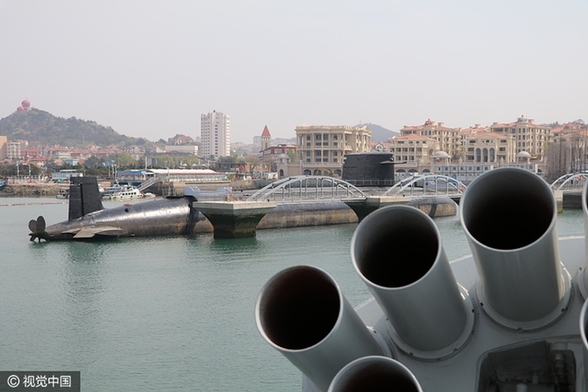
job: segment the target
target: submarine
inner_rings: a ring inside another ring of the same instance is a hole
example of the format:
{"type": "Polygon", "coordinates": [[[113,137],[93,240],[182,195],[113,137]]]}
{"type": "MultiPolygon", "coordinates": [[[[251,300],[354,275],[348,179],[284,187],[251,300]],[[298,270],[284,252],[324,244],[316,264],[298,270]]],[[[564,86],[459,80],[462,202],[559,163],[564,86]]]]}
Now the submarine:
{"type": "Polygon", "coordinates": [[[204,226],[208,227],[209,223],[204,215],[195,208],[194,204],[197,200],[195,196],[191,195],[152,200],[134,204],[105,209],[102,203],[96,177],[72,177],[70,186],[68,220],[47,227],[44,217],[40,216],[35,220],[29,221],[30,241],[84,240],[126,237],[161,236],[192,234],[195,230],[210,231],[199,227],[204,226]]]}
{"type": "MultiPolygon", "coordinates": [[[[483,174],[469,185],[460,202],[460,220],[471,254],[450,262],[445,253],[440,233],[432,218],[415,208],[405,205],[383,207],[371,213],[358,224],[350,243],[351,266],[370,290],[372,297],[356,307],[350,306],[338,284],[328,272],[308,264],[295,265],[280,271],[266,281],[255,302],[255,322],[263,340],[289,360],[302,374],[301,390],[315,392],[367,391],[456,392],[579,392],[588,390],[588,244],[585,236],[559,237],[557,233],[557,208],[555,198],[548,184],[536,174],[518,168],[498,168],[483,174]]],[[[588,189],[584,188],[582,200],[585,230],[588,225],[588,189]]]]}

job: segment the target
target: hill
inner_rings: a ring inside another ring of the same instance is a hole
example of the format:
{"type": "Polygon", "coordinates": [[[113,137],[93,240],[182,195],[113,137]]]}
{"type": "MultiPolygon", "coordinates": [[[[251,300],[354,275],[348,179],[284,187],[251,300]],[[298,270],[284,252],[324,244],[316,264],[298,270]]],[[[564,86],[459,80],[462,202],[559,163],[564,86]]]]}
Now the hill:
{"type": "Polygon", "coordinates": [[[372,134],[371,139],[375,142],[385,142],[394,136],[399,134],[399,132],[389,130],[378,125],[369,123],[364,123],[357,126],[367,126],[371,130],[372,134]]]}
{"type": "Polygon", "coordinates": [[[7,136],[10,141],[27,140],[31,146],[49,146],[58,145],[66,147],[80,147],[90,144],[94,144],[102,147],[110,145],[128,146],[133,145],[144,145],[150,143],[146,139],[129,137],[115,132],[112,128],[100,125],[93,121],[82,120],[72,117],[67,119],[55,116],[45,111],[37,109],[22,111],[17,111],[7,117],[0,119],[0,136],[7,136]]]}

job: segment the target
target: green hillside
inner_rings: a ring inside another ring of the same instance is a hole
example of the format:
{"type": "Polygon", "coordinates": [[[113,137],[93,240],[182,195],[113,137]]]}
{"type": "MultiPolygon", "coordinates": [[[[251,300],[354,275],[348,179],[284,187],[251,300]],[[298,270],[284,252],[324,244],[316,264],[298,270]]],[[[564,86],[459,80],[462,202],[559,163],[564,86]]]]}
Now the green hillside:
{"type": "Polygon", "coordinates": [[[34,109],[25,111],[17,111],[7,117],[0,119],[0,136],[7,136],[9,140],[28,140],[31,146],[44,146],[60,145],[66,147],[80,147],[90,144],[94,144],[102,147],[110,145],[128,146],[133,145],[143,145],[151,143],[145,139],[129,137],[117,133],[112,128],[100,125],[93,121],[80,120],[74,117],[67,119],[55,116],[43,110],[34,109]]]}

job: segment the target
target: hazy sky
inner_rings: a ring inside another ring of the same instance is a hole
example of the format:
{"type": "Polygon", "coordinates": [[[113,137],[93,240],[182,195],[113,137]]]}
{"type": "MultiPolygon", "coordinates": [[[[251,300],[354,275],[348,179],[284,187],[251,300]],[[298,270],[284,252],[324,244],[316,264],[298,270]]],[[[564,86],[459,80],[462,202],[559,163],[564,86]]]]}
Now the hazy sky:
{"type": "Polygon", "coordinates": [[[180,133],[200,137],[200,114],[215,110],[231,116],[231,140],[250,143],[267,125],[273,137],[294,137],[297,124],[353,125],[369,122],[394,130],[423,123],[429,118],[453,128],[515,121],[521,114],[540,123],[588,119],[588,3],[584,0],[543,1],[539,0],[383,1],[177,0],[154,1],[0,0],[0,119],[11,114],[25,97],[36,107],[60,117],[75,117],[109,126],[119,133],[156,140],[180,133]]]}

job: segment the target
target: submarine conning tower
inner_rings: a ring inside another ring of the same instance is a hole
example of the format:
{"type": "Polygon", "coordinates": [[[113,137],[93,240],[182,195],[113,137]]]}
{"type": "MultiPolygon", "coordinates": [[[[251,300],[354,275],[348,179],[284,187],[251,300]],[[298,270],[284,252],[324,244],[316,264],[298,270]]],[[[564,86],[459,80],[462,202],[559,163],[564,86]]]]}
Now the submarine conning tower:
{"type": "MultiPolygon", "coordinates": [[[[335,281],[326,272],[307,265],[290,267],[271,278],[261,291],[256,304],[256,324],[264,339],[291,361],[304,375],[301,389],[305,391],[375,391],[384,386],[390,390],[449,392],[505,392],[588,391],[588,304],[586,300],[588,243],[585,236],[557,237],[557,209],[553,192],[543,178],[521,168],[499,168],[486,173],[472,182],[461,199],[459,223],[472,253],[449,263],[445,254],[441,236],[433,219],[413,207],[402,205],[383,207],[373,212],[358,224],[350,244],[351,263],[374,297],[354,308],[347,306],[335,281]],[[291,339],[301,344],[290,347],[291,339]]],[[[588,188],[584,188],[584,212],[588,225],[588,188]]]]}
{"type": "Polygon", "coordinates": [[[71,220],[79,218],[89,213],[104,209],[102,202],[96,177],[70,177],[69,205],[68,220],[71,220]]]}

